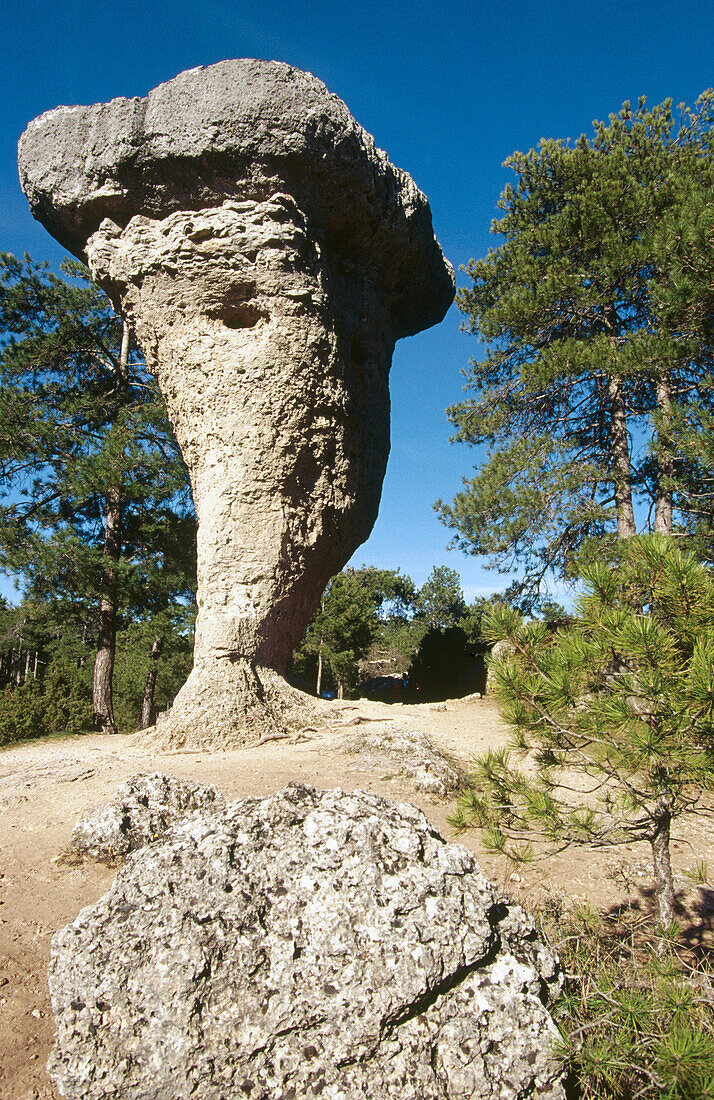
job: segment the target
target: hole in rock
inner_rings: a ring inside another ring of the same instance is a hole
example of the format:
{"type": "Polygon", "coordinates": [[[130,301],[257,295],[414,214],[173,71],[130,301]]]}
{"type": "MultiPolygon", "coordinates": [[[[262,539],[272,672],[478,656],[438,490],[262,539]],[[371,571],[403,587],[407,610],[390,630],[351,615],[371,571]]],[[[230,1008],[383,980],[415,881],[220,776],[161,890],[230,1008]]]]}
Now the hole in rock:
{"type": "Polygon", "coordinates": [[[356,332],[352,339],[350,349],[350,357],[353,363],[359,366],[365,363],[368,356],[368,351],[366,343],[363,336],[356,332]]]}
{"type": "Polygon", "coordinates": [[[242,329],[255,327],[259,321],[267,319],[265,313],[255,306],[248,303],[232,303],[214,311],[212,315],[222,322],[229,329],[242,329]]]}

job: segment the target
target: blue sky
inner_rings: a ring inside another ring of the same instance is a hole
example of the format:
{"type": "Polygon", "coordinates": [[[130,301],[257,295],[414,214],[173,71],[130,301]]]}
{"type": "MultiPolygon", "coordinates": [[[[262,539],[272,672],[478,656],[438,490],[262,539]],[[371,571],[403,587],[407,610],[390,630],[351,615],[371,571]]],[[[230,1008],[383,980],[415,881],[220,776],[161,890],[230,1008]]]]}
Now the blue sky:
{"type": "MultiPolygon", "coordinates": [[[[714,3],[549,0],[474,0],[350,2],[346,0],[207,0],[192,3],[181,0],[31,0],[5,11],[0,74],[0,249],[59,263],[63,251],[31,217],[17,180],[15,142],[31,117],[60,104],[91,103],[119,96],[140,95],[184,69],[232,57],[278,59],[314,73],[346,102],[352,113],[396,164],[408,171],[430,199],[437,235],[461,282],[457,268],[495,243],[488,232],[498,196],[509,175],[500,165],[513,150],[531,148],[543,137],[576,137],[627,99],[694,101],[701,90],[714,85],[714,3]]],[[[460,332],[460,316],[454,306],[441,326],[397,344],[392,374],[392,449],[379,518],[371,537],[352,561],[400,568],[421,584],[434,564],[448,564],[460,573],[468,598],[504,587],[507,580],[485,570],[483,561],[446,548],[450,536],[432,511],[435,498],[451,499],[479,457],[474,451],[448,443],[450,431],[444,408],[461,397],[462,371],[479,349],[474,338],[460,332]]]]}

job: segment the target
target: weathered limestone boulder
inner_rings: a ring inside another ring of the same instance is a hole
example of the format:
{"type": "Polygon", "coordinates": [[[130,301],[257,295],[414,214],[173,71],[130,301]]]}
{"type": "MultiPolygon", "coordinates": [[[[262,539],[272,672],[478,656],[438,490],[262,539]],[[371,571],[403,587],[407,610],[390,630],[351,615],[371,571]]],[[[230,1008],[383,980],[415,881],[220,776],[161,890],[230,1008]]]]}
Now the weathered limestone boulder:
{"type": "Polygon", "coordinates": [[[487,661],[487,673],[485,691],[485,695],[494,695],[495,683],[493,673],[490,667],[492,663],[512,656],[515,652],[515,648],[512,643],[505,639],[498,641],[492,646],[489,659],[487,661]]]}
{"type": "Polygon", "coordinates": [[[48,1069],[68,1100],[204,1100],[300,1098],[393,1100],[506,1099],[527,1096],[563,1100],[559,1069],[552,1052],[555,1029],[543,1004],[558,981],[557,968],[524,912],[495,892],[466,848],[446,844],[417,809],[363,793],[321,792],[294,784],[273,797],[235,802],[214,813],[196,812],[159,841],[130,856],[107,895],[54,937],[49,981],[58,1034],[48,1069]]]}
{"type": "Polygon", "coordinates": [[[360,728],[341,737],[335,743],[336,750],[359,757],[361,762],[394,768],[400,774],[412,778],[416,789],[437,799],[443,799],[454,793],[459,787],[463,778],[455,762],[433,744],[425,733],[417,731],[388,730],[382,727],[376,730],[360,728]]]}
{"type": "Polygon", "coordinates": [[[388,375],[395,341],[440,321],[453,298],[453,273],[434,238],[428,201],[406,174],[395,167],[322,82],[283,63],[241,60],[190,70],[140,98],[52,110],[32,122],[19,142],[20,177],[33,213],[59,241],[88,262],[94,276],[131,324],[161,387],[190,474],[198,517],[198,615],[194,669],[164,725],[164,740],[180,743],[251,742],[263,726],[281,725],[299,710],[298,698],[280,675],[327,581],[369,535],[376,517],[389,448],[388,375]]]}
{"type": "Polygon", "coordinates": [[[120,784],[112,801],[79,821],[72,831],[69,847],[69,855],[79,860],[89,858],[112,864],[122,862],[129,853],[159,839],[178,821],[195,810],[215,811],[223,807],[225,800],[215,787],[195,783],[159,773],[135,775],[120,784]]]}

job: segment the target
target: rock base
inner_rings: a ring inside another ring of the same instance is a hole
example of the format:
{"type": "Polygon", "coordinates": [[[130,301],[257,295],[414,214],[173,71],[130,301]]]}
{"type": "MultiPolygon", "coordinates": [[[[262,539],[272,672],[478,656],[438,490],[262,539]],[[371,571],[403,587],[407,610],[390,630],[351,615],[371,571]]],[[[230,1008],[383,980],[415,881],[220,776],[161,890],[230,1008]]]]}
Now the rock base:
{"type": "Polygon", "coordinates": [[[434,746],[426,734],[417,731],[411,732],[394,731],[382,729],[378,731],[359,729],[340,740],[338,749],[351,755],[359,755],[363,761],[380,762],[396,769],[397,773],[412,778],[416,789],[436,799],[445,799],[458,790],[463,778],[455,762],[434,746]]]}
{"type": "Polygon", "coordinates": [[[243,660],[198,663],[177,696],[171,709],[157,720],[156,725],[138,734],[140,740],[161,749],[175,749],[216,750],[249,747],[275,737],[288,736],[314,724],[319,715],[320,707],[319,701],[295,689],[276,670],[256,667],[243,660]]]}

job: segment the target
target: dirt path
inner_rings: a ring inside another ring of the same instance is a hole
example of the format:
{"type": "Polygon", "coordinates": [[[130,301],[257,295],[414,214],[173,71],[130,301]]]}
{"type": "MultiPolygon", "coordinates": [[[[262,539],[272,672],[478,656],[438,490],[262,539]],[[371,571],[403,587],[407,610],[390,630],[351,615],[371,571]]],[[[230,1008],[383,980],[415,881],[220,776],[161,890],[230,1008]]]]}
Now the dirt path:
{"type": "MultiPolygon", "coordinates": [[[[340,752],[340,737],[356,725],[370,722],[370,728],[426,733],[435,744],[465,766],[473,753],[504,742],[508,737],[490,700],[457,701],[436,705],[388,705],[361,700],[356,703],[335,703],[329,722],[308,741],[274,741],[256,748],[217,753],[164,753],[150,750],[128,737],[80,736],[59,740],[25,742],[0,751],[0,1097],[4,1100],[59,1100],[44,1070],[54,1032],[46,980],[51,935],[106,892],[115,872],[98,865],[69,866],[57,861],[78,818],[110,799],[119,783],[132,774],[156,771],[216,785],[228,798],[268,795],[294,780],[325,788],[362,789],[418,804],[446,836],[451,802],[433,800],[419,793],[409,779],[393,774],[393,767],[340,752]]],[[[527,903],[547,891],[602,907],[620,904],[626,895],[622,883],[609,877],[622,867],[645,905],[650,872],[647,845],[596,852],[572,851],[513,876],[500,860],[483,852],[474,833],[461,840],[477,853],[486,872],[527,903]]],[[[714,871],[714,825],[700,818],[679,823],[672,855],[679,886],[687,886],[682,872],[704,858],[714,871]]],[[[712,930],[711,892],[690,889],[686,895],[690,936],[704,939],[712,930]]]]}

